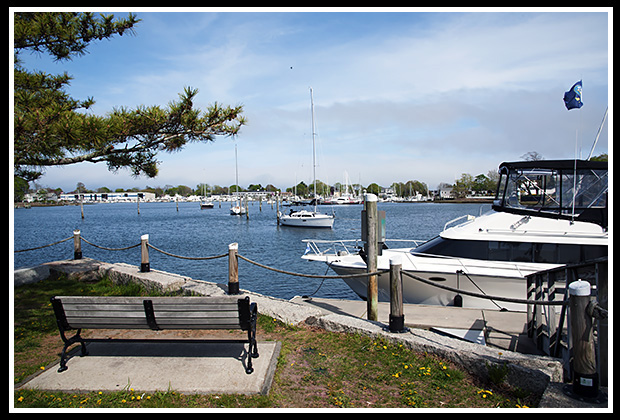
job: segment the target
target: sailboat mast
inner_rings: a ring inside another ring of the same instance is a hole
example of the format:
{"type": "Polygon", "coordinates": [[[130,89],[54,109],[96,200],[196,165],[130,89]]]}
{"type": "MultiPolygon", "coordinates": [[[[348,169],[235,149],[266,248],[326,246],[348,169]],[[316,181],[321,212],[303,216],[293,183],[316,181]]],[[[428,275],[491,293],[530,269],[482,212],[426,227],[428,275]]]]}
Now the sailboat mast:
{"type": "Polygon", "coordinates": [[[317,204],[316,185],[316,179],[315,144],[315,130],[314,111],[313,96],[313,92],[312,87],[310,87],[311,103],[312,138],[313,150],[313,185],[314,183],[313,191],[314,189],[315,213],[316,211],[317,204]]]}
{"type": "Polygon", "coordinates": [[[236,182],[235,187],[237,198],[238,199],[239,199],[238,188],[238,173],[237,154],[237,146],[235,143],[235,164],[236,182]]]}

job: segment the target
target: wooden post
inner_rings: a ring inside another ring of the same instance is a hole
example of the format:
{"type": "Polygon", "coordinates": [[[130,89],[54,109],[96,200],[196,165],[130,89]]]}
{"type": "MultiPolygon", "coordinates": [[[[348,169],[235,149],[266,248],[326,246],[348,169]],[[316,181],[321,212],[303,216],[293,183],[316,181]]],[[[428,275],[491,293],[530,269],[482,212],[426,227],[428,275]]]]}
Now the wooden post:
{"type": "Polygon", "coordinates": [[[586,310],[590,302],[590,284],[586,281],[579,280],[569,284],[569,315],[573,354],[573,392],[579,396],[591,398],[597,397],[599,388],[599,380],[596,367],[594,342],[592,325],[593,325],[592,319],[586,310]]]}
{"type": "Polygon", "coordinates": [[[228,247],[228,265],[229,269],[228,292],[229,295],[234,295],[239,294],[238,268],[238,243],[231,243],[228,247]]]}
{"type": "Polygon", "coordinates": [[[390,332],[397,333],[401,333],[406,331],[404,324],[404,317],[402,291],[402,264],[400,255],[390,258],[390,304],[389,327],[390,332]]]}
{"type": "Polygon", "coordinates": [[[150,235],[146,234],[141,236],[141,265],[140,272],[149,272],[150,270],[149,253],[148,248],[148,244],[149,236],[150,235]]]}
{"type": "Polygon", "coordinates": [[[81,234],[80,230],[75,230],[73,231],[74,239],[74,259],[77,260],[82,259],[81,240],[81,234]]]}
{"type": "MultiPolygon", "coordinates": [[[[369,273],[377,271],[377,257],[378,253],[377,248],[377,197],[373,194],[366,194],[365,198],[367,237],[366,243],[367,263],[367,273],[369,273]]],[[[367,320],[378,321],[378,280],[376,275],[368,276],[367,297],[367,320]]]]}
{"type": "MultiPolygon", "coordinates": [[[[598,332],[598,370],[601,387],[608,387],[608,373],[609,369],[608,362],[608,351],[609,347],[608,334],[608,318],[606,317],[603,319],[598,319],[597,334],[598,332]]],[[[601,308],[607,311],[608,307],[608,260],[603,261],[596,263],[595,272],[597,283],[597,299],[601,308]]]]}

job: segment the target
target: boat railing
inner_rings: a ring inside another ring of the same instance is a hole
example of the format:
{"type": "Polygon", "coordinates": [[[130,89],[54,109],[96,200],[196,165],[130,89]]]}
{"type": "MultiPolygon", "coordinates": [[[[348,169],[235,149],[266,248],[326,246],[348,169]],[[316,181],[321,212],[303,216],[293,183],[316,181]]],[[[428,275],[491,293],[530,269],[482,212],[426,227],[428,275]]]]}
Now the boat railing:
{"type": "Polygon", "coordinates": [[[477,217],[467,214],[458,217],[447,222],[446,223],[444,226],[443,230],[445,231],[449,225],[462,219],[467,218],[465,219],[467,220],[459,225],[463,225],[472,221],[477,217]]]}
{"type": "MultiPolygon", "coordinates": [[[[327,240],[305,239],[301,241],[306,244],[306,249],[305,256],[309,253],[320,256],[340,256],[354,254],[363,248],[363,241],[360,239],[338,240],[327,240]]],[[[414,245],[408,248],[407,253],[411,249],[417,247],[428,240],[396,239],[386,239],[386,244],[401,243],[409,243],[414,245]]]]}
{"type": "Polygon", "coordinates": [[[319,256],[332,255],[339,256],[352,254],[358,252],[361,247],[362,241],[357,239],[343,240],[328,240],[304,239],[301,241],[306,244],[306,251],[304,255],[311,253],[319,256]]]}

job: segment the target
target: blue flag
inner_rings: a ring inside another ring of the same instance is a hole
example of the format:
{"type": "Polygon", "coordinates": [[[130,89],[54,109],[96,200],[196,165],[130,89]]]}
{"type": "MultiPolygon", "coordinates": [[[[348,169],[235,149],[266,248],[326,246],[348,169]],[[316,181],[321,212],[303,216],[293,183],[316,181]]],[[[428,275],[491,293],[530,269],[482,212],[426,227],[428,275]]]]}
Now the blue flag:
{"type": "Polygon", "coordinates": [[[582,99],[582,81],[580,80],[572,86],[572,88],[564,94],[564,100],[567,111],[575,108],[581,108],[583,104],[582,99]]]}

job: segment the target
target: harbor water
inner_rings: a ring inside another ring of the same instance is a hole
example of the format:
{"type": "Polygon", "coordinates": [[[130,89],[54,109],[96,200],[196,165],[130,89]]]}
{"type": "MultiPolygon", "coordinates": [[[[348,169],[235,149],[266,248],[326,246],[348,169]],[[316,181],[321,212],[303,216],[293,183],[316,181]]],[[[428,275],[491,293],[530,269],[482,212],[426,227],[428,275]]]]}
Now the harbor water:
{"type": "MultiPolygon", "coordinates": [[[[315,229],[278,226],[275,207],[263,202],[259,209],[259,202],[249,203],[249,216],[230,216],[230,202],[216,203],[213,209],[201,209],[197,202],[170,203],[140,203],[138,211],[137,203],[92,204],[84,205],[84,219],[78,206],[36,207],[28,209],[14,209],[13,250],[34,248],[56,242],[71,236],[74,230],[80,230],[83,238],[96,245],[108,248],[121,248],[138,244],[142,235],[148,234],[150,245],[169,253],[186,257],[208,257],[227,253],[229,243],[239,243],[239,254],[266,266],[297,273],[319,275],[335,275],[323,264],[301,260],[306,248],[303,239],[328,240],[359,239],[361,235],[361,215],[362,205],[320,206],[319,211],[330,213],[335,212],[336,217],[333,229],[315,229]]],[[[466,214],[477,215],[490,209],[490,204],[428,203],[379,203],[378,208],[386,212],[386,230],[388,239],[428,240],[439,234],[446,222],[466,214]]],[[[359,299],[341,279],[315,279],[277,273],[239,259],[239,280],[241,288],[267,295],[285,299],[303,295],[339,299],[359,299]]],[[[161,270],[211,282],[228,283],[228,258],[201,261],[175,258],[150,249],[150,269],[161,270]]],[[[47,262],[73,258],[73,240],[31,251],[14,253],[14,268],[32,267],[47,262]]],[[[140,267],[140,247],[122,251],[108,251],[82,242],[82,256],[110,263],[123,262],[140,267]]],[[[414,245],[402,243],[389,245],[393,247],[414,245]]]]}

